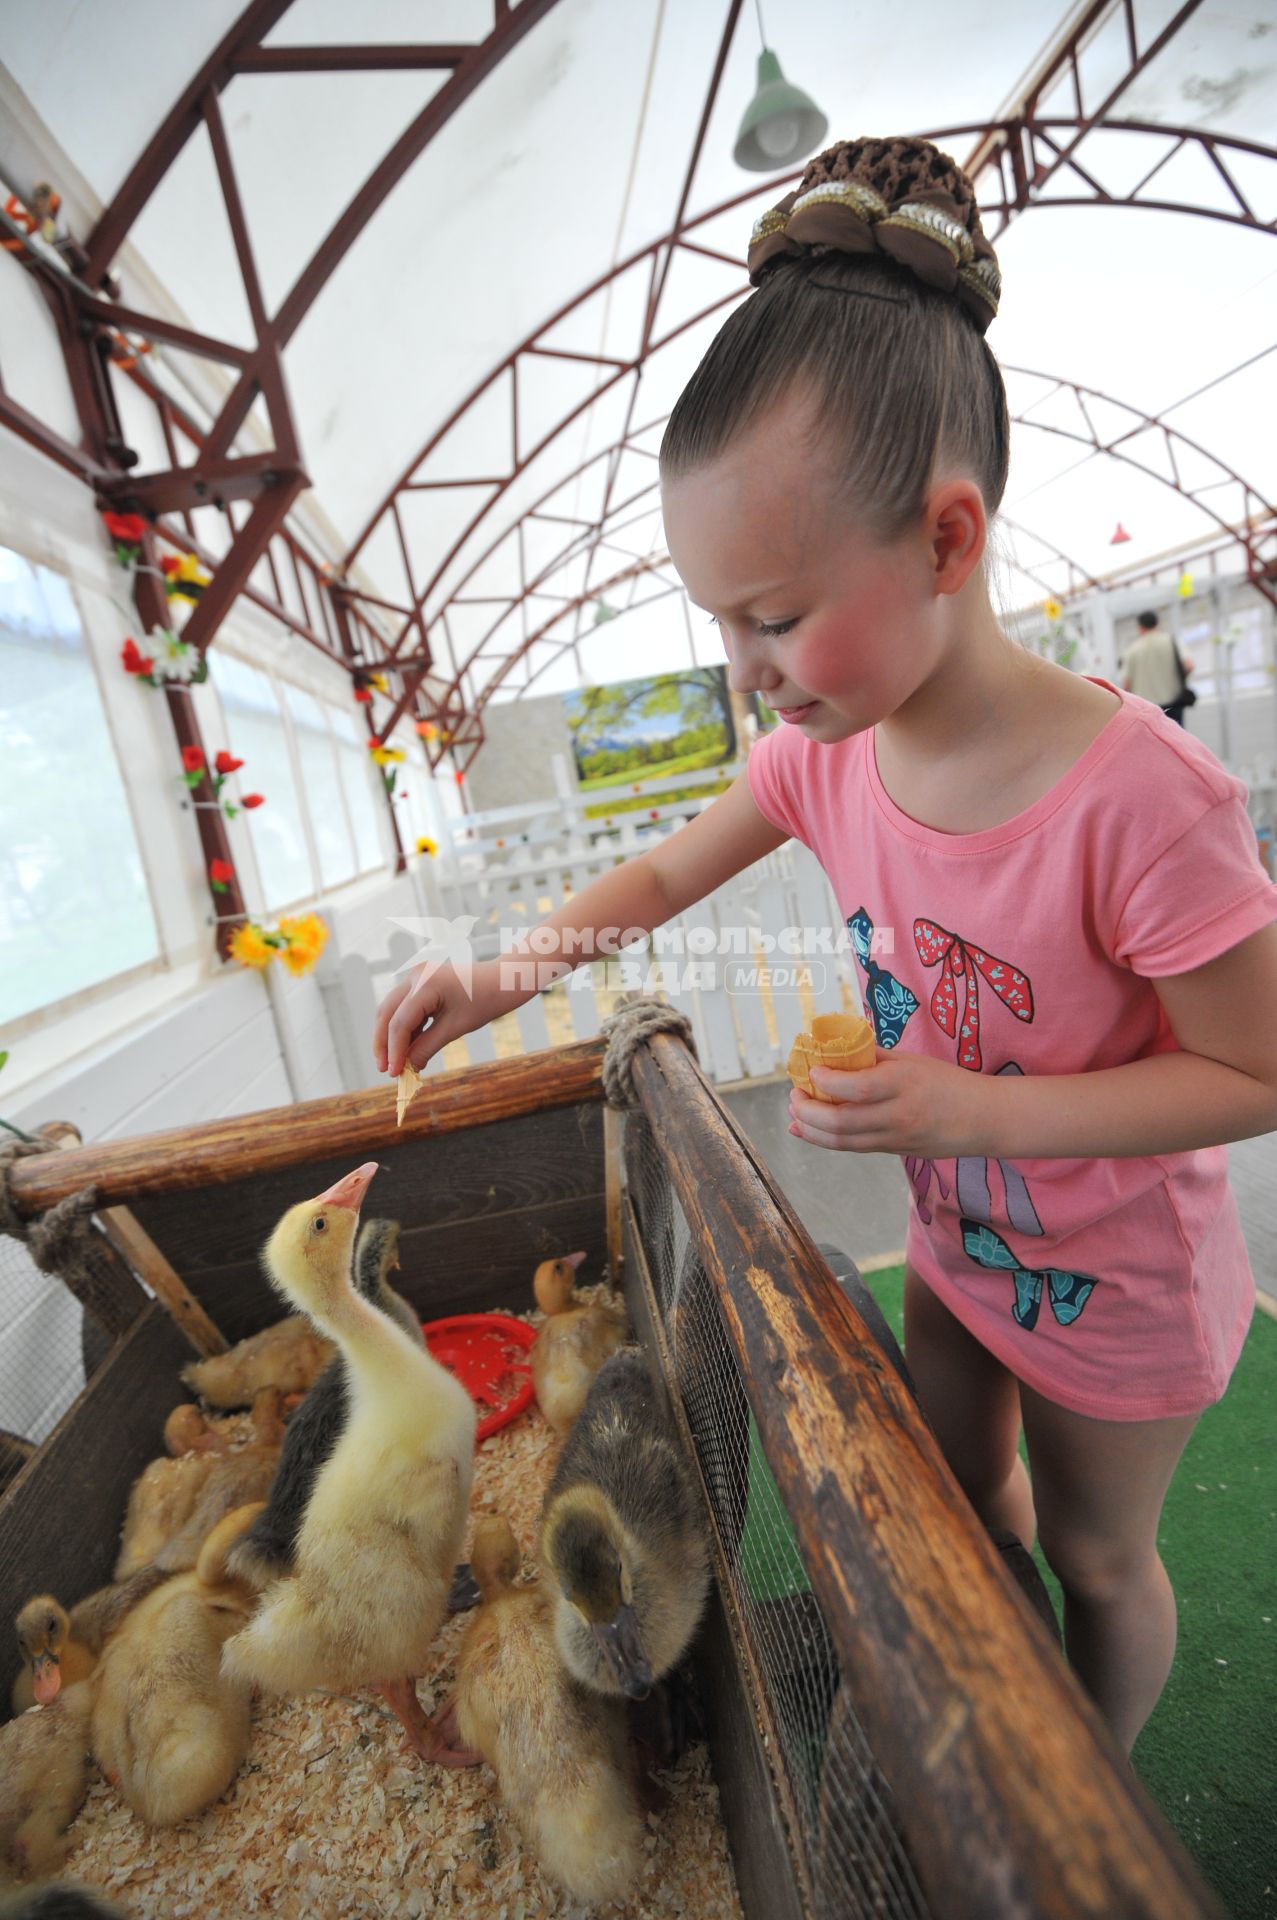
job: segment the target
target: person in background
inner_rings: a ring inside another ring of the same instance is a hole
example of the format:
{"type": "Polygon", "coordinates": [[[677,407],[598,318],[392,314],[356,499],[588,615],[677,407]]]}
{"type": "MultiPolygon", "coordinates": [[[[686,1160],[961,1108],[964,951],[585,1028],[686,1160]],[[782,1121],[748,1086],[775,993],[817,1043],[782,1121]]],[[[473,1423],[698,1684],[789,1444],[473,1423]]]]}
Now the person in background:
{"type": "Polygon", "coordinates": [[[1138,614],[1138,624],[1141,631],[1129,649],[1124,664],[1125,675],[1123,683],[1125,689],[1160,706],[1167,716],[1182,726],[1184,709],[1187,704],[1185,680],[1192,667],[1182,663],[1173,636],[1160,628],[1156,612],[1150,610],[1138,614]]]}

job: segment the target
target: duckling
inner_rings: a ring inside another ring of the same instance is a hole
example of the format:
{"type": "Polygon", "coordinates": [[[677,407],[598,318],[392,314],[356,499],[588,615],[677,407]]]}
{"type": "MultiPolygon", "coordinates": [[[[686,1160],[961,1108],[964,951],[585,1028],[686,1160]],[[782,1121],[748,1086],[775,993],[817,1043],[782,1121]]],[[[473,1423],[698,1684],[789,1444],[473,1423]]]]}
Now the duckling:
{"type": "Polygon", "coordinates": [[[265,1500],[279,1461],[284,1431],[282,1408],[283,1394],[279,1387],[266,1387],[255,1394],[252,1413],[253,1439],[246,1446],[213,1457],[204,1481],[187,1519],[154,1555],[154,1565],[168,1572],[186,1571],[195,1565],[205,1539],[225,1514],[244,1505],[265,1500]]]}
{"type": "Polygon", "coordinates": [[[354,1291],[350,1263],[361,1204],[378,1166],[369,1161],[318,1197],[290,1209],[275,1229],[263,1257],[276,1288],[308,1312],[342,1348],[351,1409],[340,1438],[316,1476],[295,1545],[294,1573],[270,1586],[253,1621],[226,1646],[227,1671],[277,1694],[322,1687],[343,1693],[377,1683],[419,1755],[456,1764],[426,1720],[414,1689],[446,1610],[450,1579],[465,1524],[473,1467],[476,1410],[465,1388],[384,1312],[354,1291]]]}
{"type": "Polygon", "coordinates": [[[64,1835],[85,1799],[91,1688],[84,1682],[68,1685],[51,1704],[20,1715],[0,1729],[0,1872],[44,1876],[59,1868],[69,1849],[64,1835]]]}
{"type": "Polygon", "coordinates": [[[578,1417],[592,1383],[603,1363],[625,1343],[625,1315],[617,1309],[598,1304],[572,1306],[575,1270],[586,1256],[583,1252],[541,1263],[534,1274],[533,1289],[537,1304],[548,1317],[531,1351],[531,1367],[537,1401],[550,1426],[562,1437],[578,1417]]]}
{"type": "Polygon", "coordinates": [[[251,1688],[246,1681],[222,1671],[222,1647],[247,1621],[255,1599],[250,1589],[230,1578],[225,1566],[226,1551],[259,1510],[256,1504],[227,1513],[206,1538],[193,1571],[173,1577],[135,1608],[105,1651],[95,1684],[91,1730],[92,1750],[102,1770],[141,1819],[151,1826],[169,1826],[201,1811],[222,1795],[237,1773],[248,1745],[251,1688]]]}
{"type": "Polygon", "coordinates": [[[231,1442],[223,1430],[208,1419],[198,1406],[191,1402],[183,1402],[174,1407],[166,1419],[163,1432],[166,1453],[174,1459],[188,1455],[222,1452],[229,1450],[231,1442]]]}
{"type": "Polygon", "coordinates": [[[468,1628],[458,1658],[456,1717],[461,1737],[493,1767],[503,1799],[546,1873],[576,1900],[593,1904],[620,1898],[634,1884],[642,1857],[643,1828],[622,1702],[587,1691],[564,1669],[555,1646],[552,1600],[541,1585],[514,1587],[520,1552],[506,1519],[494,1515],[477,1523],[470,1561],[484,1601],[468,1628]]]}
{"type": "Polygon", "coordinates": [[[14,1714],[23,1714],[33,1705],[46,1706],[54,1700],[62,1687],[86,1680],[96,1664],[96,1655],[73,1635],[69,1614],[52,1594],[39,1594],[26,1603],[13,1620],[24,1665],[12,1687],[12,1703],[14,1714]]]}
{"type": "MultiPolygon", "coordinates": [[[[338,1351],[288,1423],[279,1459],[262,1514],[232,1550],[227,1563],[235,1574],[262,1587],[294,1569],[297,1540],[317,1476],[337,1445],[351,1414],[346,1358],[338,1351]]],[[[420,1323],[407,1302],[389,1284],[388,1273],[399,1266],[399,1223],[374,1217],[360,1227],[354,1257],[354,1285],[361,1295],[395,1319],[419,1348],[426,1346],[420,1323]]]]}
{"type": "Polygon", "coordinates": [[[542,1515],[541,1560],[555,1588],[555,1629],[559,1650],[572,1673],[589,1688],[639,1699],[678,1662],[694,1633],[708,1590],[710,1560],[699,1495],[676,1433],[660,1407],[640,1349],[630,1347],[614,1355],[600,1370],[551,1478],[542,1515]]]}
{"type": "Polygon", "coordinates": [[[294,1314],[245,1339],[225,1353],[187,1364],[178,1377],[208,1405],[226,1410],[251,1406],[257,1392],[266,1387],[276,1387],[285,1395],[307,1392],[333,1356],[333,1344],[321,1335],[305,1315],[294,1314]]]}
{"type": "Polygon", "coordinates": [[[114,1570],[115,1581],[123,1581],[151,1561],[191,1517],[225,1442],[210,1428],[196,1409],[188,1404],[174,1410],[165,1425],[166,1455],[149,1463],[131,1489],[114,1570]],[[196,1451],[184,1451],[181,1444],[187,1437],[196,1441],[196,1451]],[[201,1431],[197,1434],[190,1415],[194,1414],[201,1431]]]}

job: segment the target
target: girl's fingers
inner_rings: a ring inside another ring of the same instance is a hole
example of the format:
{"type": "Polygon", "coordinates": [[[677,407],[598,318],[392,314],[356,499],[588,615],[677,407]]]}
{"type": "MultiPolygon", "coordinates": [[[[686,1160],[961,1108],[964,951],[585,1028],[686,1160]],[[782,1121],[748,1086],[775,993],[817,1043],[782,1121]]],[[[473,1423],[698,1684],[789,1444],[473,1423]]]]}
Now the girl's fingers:
{"type": "Polygon", "coordinates": [[[890,1076],[880,1075],[872,1068],[855,1071],[845,1071],[823,1066],[812,1067],[812,1082],[833,1100],[842,1103],[862,1105],[891,1098],[894,1090],[890,1076]]]}
{"type": "Polygon", "coordinates": [[[435,982],[428,982],[412,989],[404,995],[389,1022],[387,1049],[388,1071],[396,1075],[401,1072],[411,1044],[427,1020],[439,1012],[442,1002],[442,996],[435,982]]]}
{"type": "Polygon", "coordinates": [[[405,1057],[420,1074],[432,1059],[457,1037],[460,1029],[440,1016],[431,1020],[426,1030],[413,1041],[405,1057]]]}
{"type": "Polygon", "coordinates": [[[410,990],[410,982],[406,980],[399,983],[388,992],[379,1005],[374,1022],[373,1045],[374,1058],[379,1071],[384,1072],[388,1070],[387,1036],[391,1018],[410,990]]]}

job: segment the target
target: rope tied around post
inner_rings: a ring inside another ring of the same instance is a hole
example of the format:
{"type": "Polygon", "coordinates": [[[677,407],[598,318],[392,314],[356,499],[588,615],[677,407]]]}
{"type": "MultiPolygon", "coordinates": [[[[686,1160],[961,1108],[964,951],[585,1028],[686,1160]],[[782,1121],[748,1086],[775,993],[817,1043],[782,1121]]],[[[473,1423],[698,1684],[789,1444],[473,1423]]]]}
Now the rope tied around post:
{"type": "Polygon", "coordinates": [[[16,1161],[56,1150],[57,1142],[48,1136],[32,1141],[16,1139],[0,1144],[0,1234],[20,1242],[36,1267],[61,1281],[111,1339],[123,1333],[146,1305],[146,1295],[94,1222],[99,1190],[90,1184],[58,1201],[44,1213],[27,1216],[20,1211],[12,1193],[11,1170],[16,1161]]]}
{"type": "Polygon", "coordinates": [[[42,1215],[27,1217],[19,1212],[10,1190],[10,1168],[14,1161],[52,1150],[51,1141],[25,1141],[17,1139],[0,1144],[0,1232],[22,1243],[40,1270],[63,1276],[72,1264],[83,1265],[85,1254],[95,1237],[91,1219],[97,1204],[97,1189],[90,1185],[60,1201],[42,1215]]]}
{"type": "Polygon", "coordinates": [[[622,1110],[634,1109],[640,1104],[631,1074],[636,1051],[660,1032],[675,1033],[696,1059],[697,1052],[690,1021],[674,1007],[653,997],[636,996],[619,1004],[616,1010],[602,1021],[600,1031],[608,1042],[601,1072],[608,1106],[622,1110]]]}

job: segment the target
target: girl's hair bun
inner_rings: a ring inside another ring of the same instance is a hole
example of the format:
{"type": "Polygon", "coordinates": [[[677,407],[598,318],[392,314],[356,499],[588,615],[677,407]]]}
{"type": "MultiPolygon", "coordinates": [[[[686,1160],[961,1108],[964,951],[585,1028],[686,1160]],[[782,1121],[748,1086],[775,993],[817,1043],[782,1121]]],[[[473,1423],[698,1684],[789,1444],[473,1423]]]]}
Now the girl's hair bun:
{"type": "Polygon", "coordinates": [[[867,139],[838,143],[810,161],[797,188],[755,222],[748,253],[749,277],[758,286],[775,263],[802,255],[815,259],[828,253],[887,254],[929,286],[956,296],[983,334],[998,310],[1002,282],[994,251],[983,232],[972,184],[952,159],[924,140],[902,138],[883,140],[867,139]]]}

